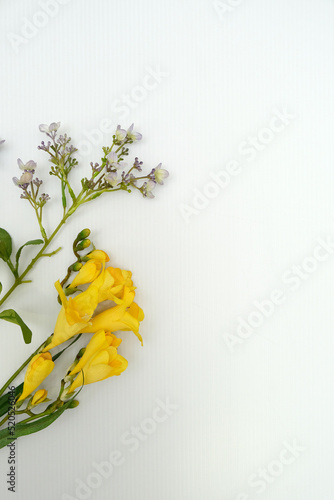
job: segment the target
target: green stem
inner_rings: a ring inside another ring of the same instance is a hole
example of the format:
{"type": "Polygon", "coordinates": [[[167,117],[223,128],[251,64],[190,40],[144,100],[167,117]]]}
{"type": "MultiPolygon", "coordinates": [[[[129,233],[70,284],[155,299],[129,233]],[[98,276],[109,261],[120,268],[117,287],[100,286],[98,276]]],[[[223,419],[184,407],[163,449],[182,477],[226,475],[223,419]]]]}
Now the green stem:
{"type": "Polygon", "coordinates": [[[25,277],[33,267],[36,262],[43,256],[44,252],[49,245],[62,227],[66,222],[66,221],[75,211],[78,208],[79,204],[75,202],[64,216],[49,238],[46,239],[44,245],[32,260],[25,270],[21,274],[21,275],[17,277],[13,285],[7,292],[0,301],[0,307],[13,292],[22,282],[25,277]]]}
{"type": "Polygon", "coordinates": [[[76,197],[76,196],[67,179],[67,178],[63,181],[65,182],[68,189],[68,190],[73,202],[75,203],[77,198],[76,197]]]}
{"type": "Polygon", "coordinates": [[[23,420],[19,422],[21,424],[26,423],[39,418],[43,416],[45,416],[51,414],[47,411],[45,411],[40,413],[23,420]]]}

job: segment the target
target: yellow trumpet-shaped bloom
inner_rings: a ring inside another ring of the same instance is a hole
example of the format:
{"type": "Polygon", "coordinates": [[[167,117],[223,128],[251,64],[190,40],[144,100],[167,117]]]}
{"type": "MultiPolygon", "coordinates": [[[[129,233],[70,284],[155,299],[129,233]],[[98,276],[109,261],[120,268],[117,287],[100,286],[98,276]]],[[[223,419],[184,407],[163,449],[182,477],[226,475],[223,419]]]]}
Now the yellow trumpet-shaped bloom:
{"type": "Polygon", "coordinates": [[[72,282],[70,286],[75,287],[85,284],[93,282],[99,275],[106,262],[109,262],[109,257],[104,251],[100,250],[95,250],[86,256],[90,259],[83,265],[83,266],[78,273],[72,282]]]}
{"type": "Polygon", "coordinates": [[[18,401],[24,400],[27,397],[41,384],[52,371],[55,365],[53,361],[50,353],[46,352],[47,353],[41,353],[34,356],[28,365],[24,380],[23,391],[18,401]]]}
{"type": "Polygon", "coordinates": [[[144,318],[144,314],[142,309],[137,304],[133,302],[128,308],[126,303],[124,304],[118,305],[103,312],[97,315],[91,320],[90,324],[83,329],[81,333],[92,333],[101,329],[107,331],[113,332],[118,331],[133,331],[143,345],[143,341],[141,336],[139,333],[139,324],[144,318]]]}
{"type": "Polygon", "coordinates": [[[44,353],[65,342],[79,333],[94,333],[101,329],[105,331],[114,332],[118,330],[132,330],[142,343],[142,338],[139,334],[139,324],[144,317],[143,311],[134,303],[135,291],[132,280],[132,272],[111,267],[105,268],[105,261],[110,258],[102,250],[96,250],[90,253],[91,259],[79,271],[76,284],[85,282],[89,279],[94,279],[86,290],[68,298],[65,294],[59,281],[54,283],[61,300],[62,306],[58,316],[50,344],[45,347],[44,353]],[[112,300],[116,305],[100,313],[104,306],[97,310],[99,303],[112,300]],[[91,261],[92,265],[83,270],[91,261]]]}
{"type": "Polygon", "coordinates": [[[31,406],[35,406],[44,402],[47,397],[48,392],[44,389],[41,389],[37,391],[36,392],[33,396],[31,403],[31,406]]]}
{"type": "Polygon", "coordinates": [[[106,300],[110,300],[118,304],[123,303],[123,296],[126,290],[131,292],[135,290],[131,277],[132,273],[129,271],[118,269],[119,268],[108,267],[96,278],[93,284],[98,287],[99,291],[98,298],[99,303],[106,300]]]}
{"type": "Polygon", "coordinates": [[[81,332],[84,327],[86,327],[96,308],[98,303],[98,288],[92,284],[87,289],[87,290],[77,295],[76,297],[67,299],[67,298],[58,280],[55,285],[62,302],[62,307],[57,319],[51,344],[47,345],[44,351],[47,351],[60,344],[66,341],[75,335],[81,332]]]}
{"type": "Polygon", "coordinates": [[[128,364],[127,360],[117,353],[117,348],[121,341],[108,332],[101,330],[94,334],[87,346],[86,350],[79,362],[71,372],[70,375],[78,374],[68,390],[70,394],[83,384],[85,385],[104,380],[112,376],[121,374],[126,369],[128,364]]]}

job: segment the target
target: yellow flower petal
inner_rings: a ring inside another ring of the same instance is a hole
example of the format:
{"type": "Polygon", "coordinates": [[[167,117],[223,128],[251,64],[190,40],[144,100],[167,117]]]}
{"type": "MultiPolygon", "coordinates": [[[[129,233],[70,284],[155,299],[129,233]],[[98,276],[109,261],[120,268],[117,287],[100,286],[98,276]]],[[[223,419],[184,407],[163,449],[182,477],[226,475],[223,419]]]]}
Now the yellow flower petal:
{"type": "Polygon", "coordinates": [[[33,396],[31,403],[32,406],[35,406],[43,402],[47,397],[48,391],[44,389],[41,389],[37,391],[36,392],[33,396]]]}
{"type": "Polygon", "coordinates": [[[22,394],[18,400],[19,401],[24,399],[32,393],[47,377],[52,371],[55,365],[49,352],[38,354],[33,357],[28,366],[25,376],[22,394]]]}

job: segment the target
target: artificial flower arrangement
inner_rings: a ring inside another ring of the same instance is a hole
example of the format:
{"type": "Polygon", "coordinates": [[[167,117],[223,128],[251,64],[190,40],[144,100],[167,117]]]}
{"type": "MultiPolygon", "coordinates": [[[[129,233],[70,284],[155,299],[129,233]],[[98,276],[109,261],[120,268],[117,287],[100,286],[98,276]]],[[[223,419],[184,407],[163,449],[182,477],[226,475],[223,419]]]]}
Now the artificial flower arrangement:
{"type": "MultiPolygon", "coordinates": [[[[114,334],[118,331],[133,331],[142,344],[139,326],[144,317],[144,313],[134,300],[135,294],[131,272],[109,266],[109,255],[102,250],[96,249],[89,239],[90,229],[83,229],[73,241],[74,262],[68,267],[64,280],[54,283],[61,307],[52,333],[11,376],[0,390],[0,449],[19,437],[37,432],[49,426],[67,410],[77,407],[79,402],[76,398],[83,386],[121,374],[127,367],[127,360],[117,352],[122,340],[114,334]],[[56,360],[83,336],[87,337],[87,343],[73,358],[73,362],[61,379],[58,396],[52,400],[48,399],[47,378],[54,369],[56,360]],[[25,370],[24,381],[15,387],[11,384],[25,370]]],[[[13,284],[0,299],[0,308],[17,287],[32,282],[26,278],[40,258],[54,256],[61,248],[48,252],[48,247],[66,222],[80,207],[105,193],[138,190],[144,197],[153,198],[152,190],[168,176],[168,172],[159,165],[144,176],[135,174],[142,172],[142,162],[136,157],[130,167],[123,161],[129,153],[129,146],[143,137],[133,130],[133,124],[126,130],[118,126],[112,138],[112,145],[103,148],[103,156],[100,163],[91,163],[91,176],[81,179],[81,190],[77,194],[70,181],[70,172],[78,163],[74,155],[77,149],[72,146],[70,136],[57,134],[61,123],[52,123],[48,125],[40,125],[40,131],[48,136],[48,140],[37,147],[48,154],[51,164],[50,175],[59,179],[61,192],[62,218],[52,233],[48,235],[43,224],[44,207],[50,199],[48,194],[40,192],[43,181],[35,177],[36,163],[31,160],[25,164],[18,158],[18,165],[22,172],[20,178],[14,177],[13,182],[21,191],[21,197],[31,205],[36,215],[41,238],[28,241],[17,250],[14,261],[12,239],[8,231],[0,227],[0,257],[8,267],[13,275],[13,284]],[[20,256],[27,245],[39,245],[39,249],[25,270],[20,270],[20,256]]],[[[20,326],[25,343],[31,343],[32,332],[18,313],[14,309],[0,310],[0,318],[20,326]]]]}

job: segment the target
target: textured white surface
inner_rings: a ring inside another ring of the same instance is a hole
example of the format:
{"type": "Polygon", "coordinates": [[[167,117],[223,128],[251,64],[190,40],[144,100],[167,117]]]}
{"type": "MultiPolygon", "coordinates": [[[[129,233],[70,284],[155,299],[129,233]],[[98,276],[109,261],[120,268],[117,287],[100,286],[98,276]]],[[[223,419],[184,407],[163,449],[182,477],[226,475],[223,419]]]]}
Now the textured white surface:
{"type": "MultiPolygon", "coordinates": [[[[87,387],[80,395],[81,406],[39,434],[18,441],[17,498],[63,500],[77,498],[140,500],[257,500],[298,500],[331,499],[333,492],[332,456],[333,444],[333,307],[334,249],[318,250],[319,240],[334,239],[333,106],[333,2],[329,0],[232,0],[106,1],[71,0],[57,3],[52,16],[39,15],[47,1],[2,0],[0,10],[0,56],[2,72],[0,86],[0,137],[7,139],[0,152],[1,222],[12,233],[16,247],[38,234],[35,219],[10,179],[17,174],[16,158],[37,160],[40,176],[50,185],[44,153],[35,150],[41,138],[37,124],[60,120],[77,145],[87,140],[87,133],[101,127],[101,120],[110,119],[113,126],[135,124],[145,138],[131,150],[151,169],[161,161],[172,175],[153,201],[124,193],[103,197],[77,213],[54,244],[65,248],[54,259],[40,262],[32,275],[34,283],[18,290],[10,301],[34,328],[33,346],[37,346],[52,329],[58,311],[53,282],[63,275],[70,258],[70,244],[78,229],[91,226],[95,244],[111,253],[112,264],[133,270],[138,300],[147,315],[141,329],[144,349],[130,332],[123,335],[122,353],[129,361],[129,368],[121,377],[87,387]],[[123,462],[90,493],[76,487],[81,482],[94,482],[94,463],[106,462],[117,449],[123,462]],[[168,400],[177,407],[152,430],[149,426],[158,403],[168,400]],[[211,199],[185,221],[183,204],[193,208],[194,198],[205,191],[211,199]],[[213,173],[232,170],[225,187],[211,187],[213,173]],[[140,441],[129,443],[131,428],[143,425],[148,431],[140,441]],[[282,303],[270,307],[265,318],[254,301],[268,301],[271,297],[282,303]],[[259,324],[237,334],[241,319],[259,324]],[[295,443],[301,448],[299,452],[283,451],[295,443]],[[291,117],[282,121],[273,117],[286,112],[291,117]],[[258,136],[255,148],[248,143],[258,136]],[[29,23],[46,24],[35,29],[29,23]],[[305,267],[302,276],[295,266],[305,267]]],[[[1,325],[1,380],[31,353],[13,325],[1,325]]],[[[99,160],[101,143],[96,135],[91,150],[75,173],[77,180],[86,173],[90,160],[99,160]]],[[[6,489],[7,453],[0,450],[0,497],[11,498],[6,489]]],[[[48,229],[58,221],[57,192],[50,189],[54,201],[47,208],[48,229]]],[[[3,284],[11,278],[1,266],[3,284]]]]}

